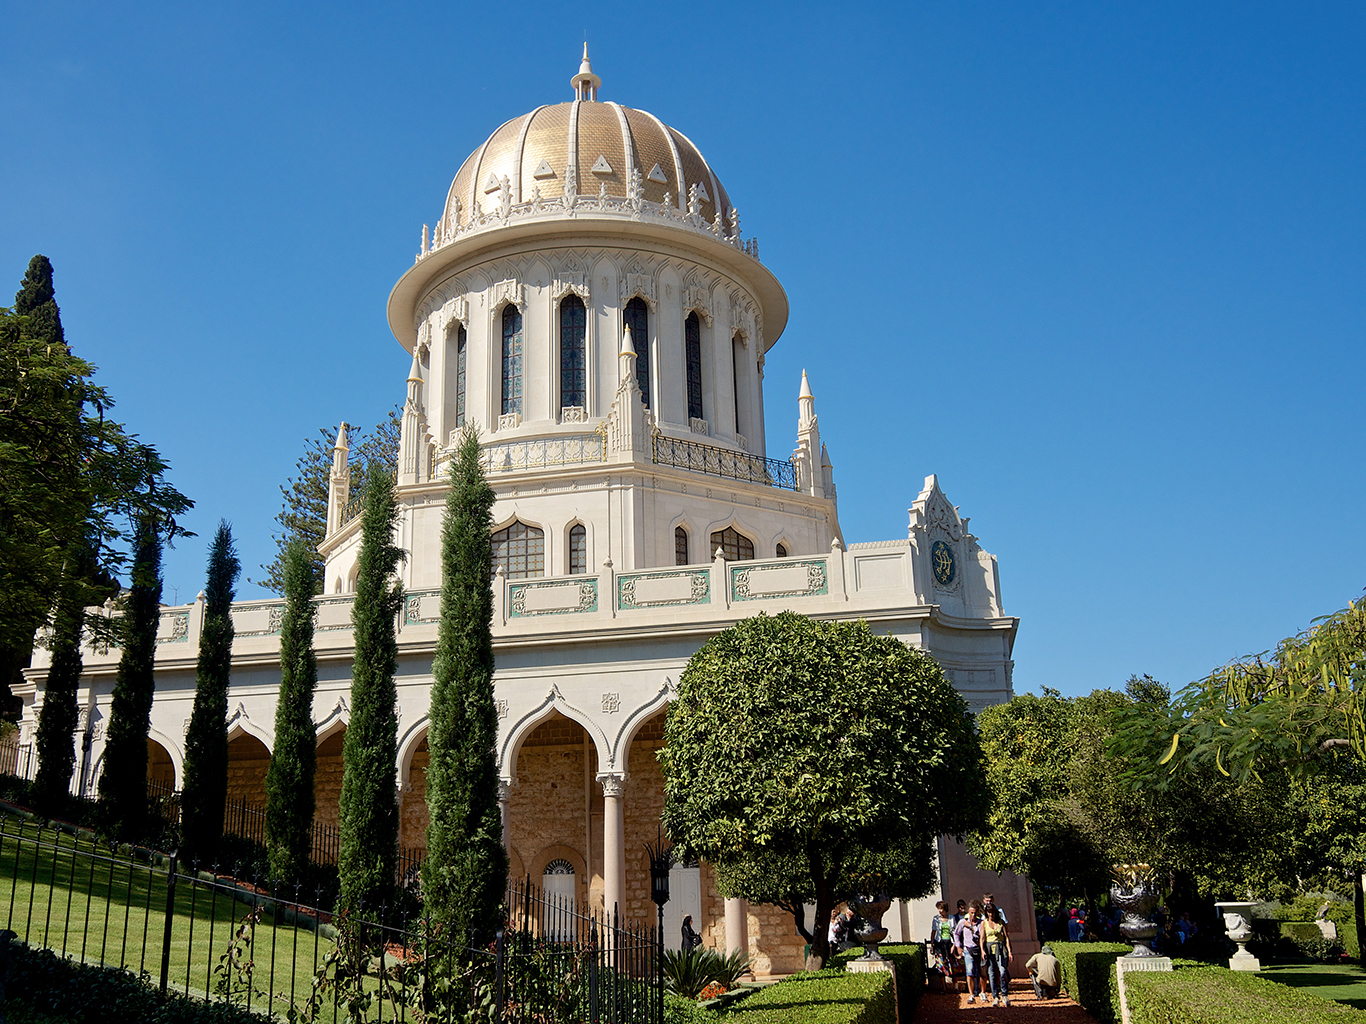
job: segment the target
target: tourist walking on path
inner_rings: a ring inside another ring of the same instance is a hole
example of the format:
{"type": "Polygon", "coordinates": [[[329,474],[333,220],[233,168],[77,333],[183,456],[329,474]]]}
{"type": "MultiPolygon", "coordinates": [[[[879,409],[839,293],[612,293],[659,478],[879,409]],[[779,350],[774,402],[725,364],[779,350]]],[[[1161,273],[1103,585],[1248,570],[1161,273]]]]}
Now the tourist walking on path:
{"type": "Polygon", "coordinates": [[[953,934],[956,922],[949,912],[947,903],[939,900],[936,904],[936,916],[932,919],[929,938],[930,955],[933,969],[940,974],[943,985],[946,989],[954,974],[954,939],[953,934]]]}
{"type": "MultiPolygon", "coordinates": [[[[1009,943],[1005,919],[999,908],[993,906],[982,922],[979,934],[985,957],[986,968],[991,990],[993,1005],[1010,1005],[1009,992],[1009,943]]],[[[985,992],[982,999],[985,1003],[985,992]]]]}
{"type": "MultiPolygon", "coordinates": [[[[955,949],[961,954],[964,964],[968,990],[968,1004],[974,1003],[979,995],[982,961],[981,934],[981,902],[975,900],[969,905],[966,916],[954,927],[953,937],[955,949]]],[[[983,990],[981,994],[984,1003],[986,996],[983,990]]]]}

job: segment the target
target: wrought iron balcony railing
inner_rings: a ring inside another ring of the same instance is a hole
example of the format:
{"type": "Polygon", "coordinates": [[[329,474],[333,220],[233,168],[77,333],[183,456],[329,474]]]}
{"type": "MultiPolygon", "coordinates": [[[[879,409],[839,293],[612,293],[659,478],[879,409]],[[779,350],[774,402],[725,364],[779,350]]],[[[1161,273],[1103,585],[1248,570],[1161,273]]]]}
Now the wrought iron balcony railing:
{"type": "Polygon", "coordinates": [[[666,436],[657,432],[652,437],[652,460],[655,464],[679,468],[730,479],[767,485],[795,491],[800,490],[799,476],[796,465],[791,460],[781,461],[666,436]]]}

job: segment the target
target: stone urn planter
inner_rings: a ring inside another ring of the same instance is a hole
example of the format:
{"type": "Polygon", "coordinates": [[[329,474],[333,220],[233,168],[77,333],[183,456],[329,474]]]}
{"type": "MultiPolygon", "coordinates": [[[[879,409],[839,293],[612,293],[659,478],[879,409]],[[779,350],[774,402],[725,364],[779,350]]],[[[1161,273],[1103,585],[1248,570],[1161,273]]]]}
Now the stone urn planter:
{"type": "Polygon", "coordinates": [[[1152,915],[1158,904],[1160,896],[1149,880],[1151,869],[1147,864],[1132,865],[1113,865],[1113,880],[1110,892],[1112,902],[1123,914],[1119,927],[1121,935],[1134,947],[1127,957],[1138,958],[1158,956],[1149,945],[1157,933],[1158,927],[1152,920],[1152,915]]]}
{"type": "Polygon", "coordinates": [[[1237,944],[1237,951],[1229,961],[1229,969],[1244,971],[1259,971],[1261,967],[1259,960],[1246,949],[1246,944],[1253,934],[1250,918],[1250,911],[1258,903],[1243,901],[1228,901],[1215,903],[1223,916],[1228,936],[1237,944]]]}
{"type": "Polygon", "coordinates": [[[853,933],[855,940],[864,946],[865,952],[859,960],[870,961],[880,961],[884,959],[878,951],[878,944],[887,938],[888,931],[881,923],[882,917],[891,905],[891,898],[885,893],[878,893],[871,896],[853,896],[846,902],[860,918],[860,923],[853,933]]]}

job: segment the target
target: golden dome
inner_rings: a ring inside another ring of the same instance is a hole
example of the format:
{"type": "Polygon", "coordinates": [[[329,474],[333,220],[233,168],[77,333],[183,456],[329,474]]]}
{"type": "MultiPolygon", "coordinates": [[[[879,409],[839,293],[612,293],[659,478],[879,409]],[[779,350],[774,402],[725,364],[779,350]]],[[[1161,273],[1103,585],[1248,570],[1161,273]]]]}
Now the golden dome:
{"type": "MultiPolygon", "coordinates": [[[[638,173],[645,201],[662,204],[667,192],[671,207],[686,211],[692,188],[697,187],[703,221],[713,223],[718,207],[729,228],[732,209],[727,193],[698,149],[688,138],[649,113],[615,104],[582,98],[569,102],[543,106],[503,124],[462,164],[450,188],[438,232],[467,227],[478,208],[487,214],[498,206],[506,178],[512,204],[531,202],[537,189],[543,199],[559,199],[571,186],[575,195],[596,196],[604,189],[609,197],[626,198],[632,170],[638,173]]],[[[596,89],[583,88],[581,95],[596,95],[596,89]]]]}

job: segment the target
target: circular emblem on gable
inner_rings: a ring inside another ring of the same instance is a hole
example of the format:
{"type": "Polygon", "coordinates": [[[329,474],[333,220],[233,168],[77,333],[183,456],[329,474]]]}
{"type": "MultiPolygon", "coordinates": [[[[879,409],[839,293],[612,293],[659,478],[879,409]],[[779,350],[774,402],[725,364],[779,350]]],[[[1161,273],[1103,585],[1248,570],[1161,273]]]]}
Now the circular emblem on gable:
{"type": "Polygon", "coordinates": [[[956,560],[952,548],[942,540],[935,540],[931,546],[931,554],[932,568],[935,581],[941,586],[949,586],[953,581],[956,574],[956,560]]]}

